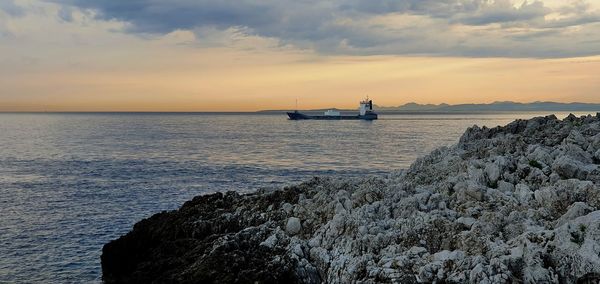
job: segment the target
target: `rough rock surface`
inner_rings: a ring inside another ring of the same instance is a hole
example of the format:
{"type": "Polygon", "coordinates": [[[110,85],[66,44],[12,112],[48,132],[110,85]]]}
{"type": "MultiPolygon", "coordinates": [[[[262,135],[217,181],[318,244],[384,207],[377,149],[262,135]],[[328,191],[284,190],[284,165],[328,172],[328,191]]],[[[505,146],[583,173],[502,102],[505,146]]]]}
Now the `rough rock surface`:
{"type": "Polygon", "coordinates": [[[218,283],[241,282],[282,283],[349,283],[353,282],[430,283],[597,283],[600,272],[600,116],[571,117],[561,120],[553,116],[515,121],[504,127],[488,128],[475,126],[467,130],[456,146],[439,149],[416,161],[410,168],[386,176],[349,179],[316,178],[301,184],[280,190],[262,190],[252,194],[218,193],[194,198],[177,211],[161,213],[138,223],[130,233],[104,246],[102,257],[103,278],[106,282],[181,283],[218,283]]]}

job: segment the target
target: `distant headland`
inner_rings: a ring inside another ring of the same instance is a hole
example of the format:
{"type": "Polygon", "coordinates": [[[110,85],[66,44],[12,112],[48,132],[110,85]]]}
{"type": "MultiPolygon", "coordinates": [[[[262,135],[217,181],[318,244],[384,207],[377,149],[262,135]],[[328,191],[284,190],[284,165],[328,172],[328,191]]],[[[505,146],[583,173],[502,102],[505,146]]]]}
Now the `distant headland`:
{"type": "MultiPolygon", "coordinates": [[[[460,104],[452,105],[444,103],[440,104],[419,104],[413,102],[398,106],[381,106],[375,105],[374,108],[381,113],[419,113],[423,112],[428,113],[456,113],[467,112],[471,113],[488,112],[526,112],[547,111],[584,112],[588,111],[592,112],[596,112],[600,111],[600,103],[587,103],[575,102],[571,103],[545,102],[539,101],[528,103],[523,103],[508,101],[498,101],[487,104],[460,104]]],[[[274,112],[280,112],[284,110],[264,110],[259,112],[265,113],[274,112]]],[[[351,109],[336,109],[340,111],[355,111],[351,109]]],[[[309,111],[323,111],[326,109],[314,109],[309,111]]]]}

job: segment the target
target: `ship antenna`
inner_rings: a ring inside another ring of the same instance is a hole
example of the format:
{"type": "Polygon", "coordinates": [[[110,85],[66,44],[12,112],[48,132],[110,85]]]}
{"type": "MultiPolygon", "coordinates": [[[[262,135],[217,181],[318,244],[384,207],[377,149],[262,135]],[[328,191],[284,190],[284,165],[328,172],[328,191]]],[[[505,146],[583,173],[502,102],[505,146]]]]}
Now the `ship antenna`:
{"type": "Polygon", "coordinates": [[[298,110],[298,98],[296,98],[296,110],[298,110]]]}

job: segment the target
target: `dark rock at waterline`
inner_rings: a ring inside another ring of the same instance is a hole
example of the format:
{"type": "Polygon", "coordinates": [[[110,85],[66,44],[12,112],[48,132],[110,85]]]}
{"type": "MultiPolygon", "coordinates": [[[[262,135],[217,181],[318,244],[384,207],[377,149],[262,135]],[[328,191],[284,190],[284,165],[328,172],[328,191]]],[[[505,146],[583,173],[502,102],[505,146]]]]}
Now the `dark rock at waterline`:
{"type": "Polygon", "coordinates": [[[268,223],[281,223],[285,216],[274,210],[265,214],[249,214],[245,211],[266,212],[270,205],[295,201],[302,187],[297,187],[282,191],[277,191],[267,194],[257,193],[243,196],[233,192],[219,193],[197,197],[187,202],[177,211],[159,213],[136,224],[130,233],[105,245],[103,249],[102,260],[103,278],[106,283],[230,283],[236,282],[245,283],[297,283],[294,273],[294,261],[287,258],[281,249],[259,246],[272,232],[268,223]]]}

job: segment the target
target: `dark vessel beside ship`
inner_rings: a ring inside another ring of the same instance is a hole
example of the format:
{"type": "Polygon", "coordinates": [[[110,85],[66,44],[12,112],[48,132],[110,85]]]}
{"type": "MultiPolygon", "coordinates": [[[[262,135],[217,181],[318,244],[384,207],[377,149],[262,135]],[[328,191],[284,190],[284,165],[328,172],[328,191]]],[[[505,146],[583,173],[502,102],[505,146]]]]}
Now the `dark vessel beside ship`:
{"type": "Polygon", "coordinates": [[[287,113],[290,120],[374,120],[378,119],[378,115],[373,111],[373,105],[372,100],[370,100],[368,98],[360,102],[359,113],[355,115],[343,115],[339,112],[334,110],[329,110],[325,111],[323,115],[310,115],[301,113],[297,111],[287,113]]]}

